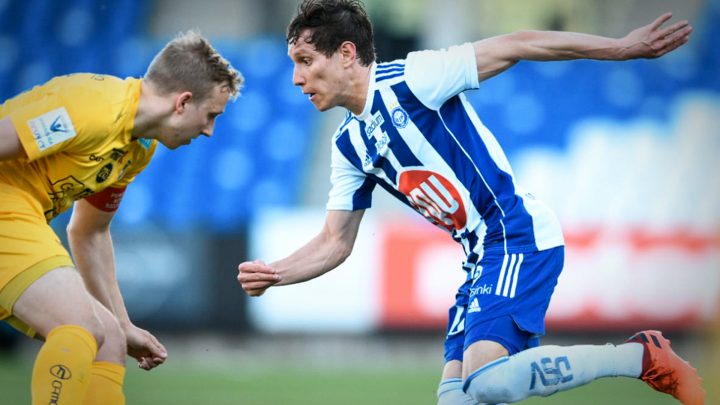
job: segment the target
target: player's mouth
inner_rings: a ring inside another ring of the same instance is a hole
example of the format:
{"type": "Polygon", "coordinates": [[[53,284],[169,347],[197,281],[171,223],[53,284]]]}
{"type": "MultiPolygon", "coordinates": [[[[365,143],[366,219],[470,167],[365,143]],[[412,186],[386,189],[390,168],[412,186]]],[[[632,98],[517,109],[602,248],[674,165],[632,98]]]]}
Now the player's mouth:
{"type": "Polygon", "coordinates": [[[302,93],[307,96],[310,101],[311,101],[315,98],[316,94],[316,93],[308,91],[307,91],[304,89],[302,89],[302,93]]]}

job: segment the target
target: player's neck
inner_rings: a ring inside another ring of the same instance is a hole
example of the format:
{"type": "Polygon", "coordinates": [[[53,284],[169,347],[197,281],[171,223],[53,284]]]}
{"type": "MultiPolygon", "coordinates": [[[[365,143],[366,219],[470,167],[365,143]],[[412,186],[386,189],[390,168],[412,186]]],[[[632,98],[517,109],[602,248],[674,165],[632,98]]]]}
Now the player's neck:
{"type": "Polygon", "coordinates": [[[373,65],[367,66],[358,65],[357,70],[350,85],[350,94],[344,106],[346,108],[356,115],[360,115],[364,111],[368,96],[367,94],[369,86],[371,69],[373,65]]]}
{"type": "Polygon", "coordinates": [[[168,115],[168,111],[172,111],[172,106],[167,97],[163,97],[157,93],[151,84],[144,80],[141,83],[141,92],[140,99],[132,133],[132,138],[156,138],[160,127],[160,122],[168,115]]]}

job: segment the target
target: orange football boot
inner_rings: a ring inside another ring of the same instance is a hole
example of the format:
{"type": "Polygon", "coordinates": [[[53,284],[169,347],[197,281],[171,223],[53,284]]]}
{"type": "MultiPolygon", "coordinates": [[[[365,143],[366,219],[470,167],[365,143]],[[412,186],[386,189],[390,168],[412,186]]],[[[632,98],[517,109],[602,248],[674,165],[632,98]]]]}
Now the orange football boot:
{"type": "Polygon", "coordinates": [[[670,340],[664,338],[660,331],[648,330],[637,333],[628,339],[626,343],[634,342],[644,345],[642,372],[640,378],[654,389],[671,395],[685,405],[704,405],[705,392],[702,386],[702,379],[697,375],[697,370],[675,353],[670,346],[670,340]]]}

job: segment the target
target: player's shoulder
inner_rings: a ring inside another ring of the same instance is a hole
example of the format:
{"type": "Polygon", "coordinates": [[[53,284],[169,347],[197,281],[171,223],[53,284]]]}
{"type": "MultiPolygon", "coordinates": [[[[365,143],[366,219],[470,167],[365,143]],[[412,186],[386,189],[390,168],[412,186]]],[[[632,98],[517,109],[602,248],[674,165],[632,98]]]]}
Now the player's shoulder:
{"type": "Polygon", "coordinates": [[[418,50],[408,53],[405,61],[409,64],[414,64],[423,62],[429,59],[454,58],[466,58],[469,56],[474,55],[474,46],[472,42],[465,42],[465,43],[453,45],[447,47],[434,49],[426,49],[418,50]]]}
{"type": "Polygon", "coordinates": [[[55,77],[46,84],[43,90],[60,98],[65,104],[75,106],[81,106],[86,109],[93,110],[104,105],[114,105],[120,103],[128,98],[132,98],[131,94],[135,82],[140,80],[131,78],[123,79],[109,75],[89,73],[78,73],[68,75],[55,77]]]}
{"type": "Polygon", "coordinates": [[[124,111],[139,98],[140,87],[139,85],[140,79],[129,78],[123,79],[115,76],[89,73],[78,73],[70,75],[57,77],[48,83],[48,90],[59,97],[63,105],[67,106],[69,110],[73,110],[75,116],[93,120],[101,118],[108,119],[112,122],[117,121],[118,110],[124,111]]]}
{"type": "Polygon", "coordinates": [[[108,89],[124,87],[128,85],[127,79],[123,79],[110,75],[90,73],[72,73],[74,74],[63,75],[55,77],[49,81],[45,86],[48,88],[57,90],[67,89],[71,89],[75,91],[102,91],[108,89]]]}
{"type": "Polygon", "coordinates": [[[392,61],[378,63],[375,69],[375,82],[378,83],[388,81],[392,79],[400,77],[404,75],[406,62],[405,59],[397,59],[392,61]]]}

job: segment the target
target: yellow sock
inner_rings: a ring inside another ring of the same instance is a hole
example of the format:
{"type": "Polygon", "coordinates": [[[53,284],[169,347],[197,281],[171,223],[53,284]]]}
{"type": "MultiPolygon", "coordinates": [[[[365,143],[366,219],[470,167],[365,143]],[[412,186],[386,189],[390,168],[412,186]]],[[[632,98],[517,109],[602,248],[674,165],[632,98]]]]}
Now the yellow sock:
{"type": "Polygon", "coordinates": [[[106,405],[125,405],[125,397],[123,393],[123,385],[125,373],[125,368],[119,364],[108,362],[94,362],[91,371],[92,375],[90,385],[85,398],[84,405],[95,405],[99,404],[106,405]]]}
{"type": "Polygon", "coordinates": [[[52,330],[48,335],[36,358],[32,374],[31,390],[32,394],[32,404],[58,404],[81,404],[90,383],[90,375],[91,366],[97,352],[97,344],[93,336],[84,328],[74,325],[62,325],[52,330]]]}

